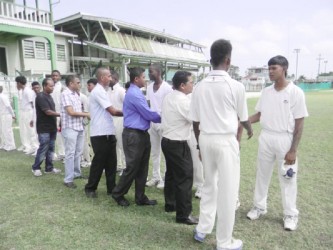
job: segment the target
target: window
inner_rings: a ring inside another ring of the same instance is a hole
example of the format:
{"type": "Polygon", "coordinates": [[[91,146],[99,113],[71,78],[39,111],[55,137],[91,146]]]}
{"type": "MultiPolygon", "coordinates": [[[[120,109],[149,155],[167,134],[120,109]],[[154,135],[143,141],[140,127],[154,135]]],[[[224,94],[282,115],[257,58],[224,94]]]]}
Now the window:
{"type": "Polygon", "coordinates": [[[66,61],[65,45],[56,44],[58,45],[56,45],[57,51],[57,60],[60,61],[66,61]]]}
{"type": "Polygon", "coordinates": [[[45,47],[46,47],[44,42],[37,42],[36,40],[35,45],[36,59],[46,59],[46,52],[45,47]]]}
{"type": "Polygon", "coordinates": [[[24,53],[24,57],[27,58],[33,58],[35,57],[34,48],[34,42],[30,40],[25,40],[23,41],[24,53]]]}

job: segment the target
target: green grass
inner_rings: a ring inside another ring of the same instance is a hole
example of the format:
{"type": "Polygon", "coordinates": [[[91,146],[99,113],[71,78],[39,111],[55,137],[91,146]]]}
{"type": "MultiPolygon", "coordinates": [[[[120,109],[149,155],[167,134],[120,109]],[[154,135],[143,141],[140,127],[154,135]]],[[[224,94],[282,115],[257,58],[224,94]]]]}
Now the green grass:
{"type": "MultiPolygon", "coordinates": [[[[134,204],[134,196],[132,188],[127,196],[131,204],[130,208],[122,208],[106,195],[105,180],[103,176],[98,190],[99,198],[94,200],[87,199],[83,191],[85,180],[77,180],[78,189],[70,190],[63,186],[63,175],[44,175],[38,178],[34,177],[31,172],[32,157],[19,152],[0,152],[0,249],[119,249],[212,249],[215,245],[215,234],[209,235],[204,245],[193,241],[192,236],[193,226],[175,224],[175,214],[164,213],[163,192],[154,188],[147,188],[147,195],[158,200],[159,204],[155,207],[139,207],[134,204]]],[[[246,214],[252,205],[256,163],[257,141],[260,126],[254,125],[255,137],[248,141],[243,137],[241,155],[241,187],[240,192],[241,208],[237,211],[234,236],[243,240],[245,249],[332,249],[333,241],[333,188],[332,184],[333,140],[333,91],[306,93],[308,109],[311,116],[305,120],[305,128],[299,151],[299,184],[298,207],[300,211],[299,229],[294,232],[283,231],[281,198],[276,169],[273,175],[269,195],[268,213],[258,221],[248,221],[246,214]]],[[[193,199],[194,214],[199,214],[199,201],[193,199]]],[[[253,112],[256,99],[249,99],[249,114],[253,112]]],[[[54,164],[63,170],[63,166],[59,161],[54,164]]],[[[84,173],[88,174],[88,170],[84,169],[84,173]]]]}

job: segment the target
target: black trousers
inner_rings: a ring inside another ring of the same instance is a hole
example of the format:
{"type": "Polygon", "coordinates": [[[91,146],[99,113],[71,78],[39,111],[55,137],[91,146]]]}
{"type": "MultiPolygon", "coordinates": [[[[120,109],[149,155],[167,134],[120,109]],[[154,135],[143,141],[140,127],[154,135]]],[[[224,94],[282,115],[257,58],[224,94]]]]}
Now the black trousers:
{"type": "Polygon", "coordinates": [[[90,172],[88,182],[85,187],[85,191],[94,191],[97,189],[99,182],[104,170],[105,170],[107,192],[111,194],[112,191],[115,186],[116,178],[117,161],[116,148],[116,140],[115,135],[107,135],[103,136],[96,136],[90,137],[92,147],[94,155],[90,169],[90,172]]]}
{"type": "Polygon", "coordinates": [[[161,143],[166,162],[165,185],[164,189],[165,201],[165,207],[176,207],[176,219],[182,219],[186,218],[192,213],[192,196],[193,174],[193,164],[190,149],[186,141],[175,141],[163,138],[161,143]]]}
{"type": "Polygon", "coordinates": [[[123,172],[117,185],[114,189],[112,193],[114,198],[119,198],[127,194],[131,186],[133,181],[135,181],[135,202],[140,202],[148,199],[145,193],[145,185],[147,180],[149,160],[151,148],[150,137],[148,131],[143,131],[132,129],[124,128],[122,135],[123,143],[123,148],[125,156],[126,164],[126,168],[123,172]]]}

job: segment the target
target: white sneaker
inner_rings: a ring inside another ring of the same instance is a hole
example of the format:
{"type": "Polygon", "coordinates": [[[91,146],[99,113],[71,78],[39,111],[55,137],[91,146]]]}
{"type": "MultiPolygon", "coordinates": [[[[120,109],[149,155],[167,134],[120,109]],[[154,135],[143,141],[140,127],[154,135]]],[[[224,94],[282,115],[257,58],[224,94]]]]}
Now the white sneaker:
{"type": "Polygon", "coordinates": [[[217,247],[216,250],[241,250],[243,245],[243,242],[240,240],[236,239],[232,239],[230,244],[227,245],[223,247],[217,247]]]}
{"type": "Polygon", "coordinates": [[[81,167],[83,168],[87,168],[91,166],[91,162],[83,161],[81,163],[81,167]]]}
{"type": "Polygon", "coordinates": [[[25,150],[25,148],[22,144],[18,149],[17,147],[17,151],[21,151],[25,150]]]}
{"type": "Polygon", "coordinates": [[[57,174],[61,172],[61,170],[56,168],[54,168],[50,171],[45,171],[45,174],[57,174]]]}
{"type": "Polygon", "coordinates": [[[286,215],[283,220],[284,220],[284,229],[288,231],[293,231],[297,229],[298,220],[298,216],[294,216],[286,215]]]}
{"type": "Polygon", "coordinates": [[[32,170],[32,173],[35,174],[33,175],[37,177],[42,176],[42,174],[41,170],[37,169],[39,170],[32,170]]]}
{"type": "Polygon", "coordinates": [[[198,187],[195,194],[195,198],[200,199],[201,199],[201,188],[198,187]]]}
{"type": "Polygon", "coordinates": [[[149,187],[155,186],[160,182],[158,180],[152,179],[146,182],[146,186],[149,187]]]}
{"type": "Polygon", "coordinates": [[[205,233],[201,233],[196,230],[196,227],[193,232],[194,232],[194,239],[199,242],[202,243],[203,243],[206,237],[206,234],[205,233]]]}
{"type": "Polygon", "coordinates": [[[160,180],[157,185],[156,187],[159,189],[164,189],[165,184],[163,180],[160,180]]]}
{"type": "Polygon", "coordinates": [[[259,218],[261,215],[265,215],[267,212],[267,210],[261,209],[254,206],[247,214],[247,218],[251,220],[255,220],[259,218]]]}
{"type": "Polygon", "coordinates": [[[237,199],[236,206],[236,212],[238,210],[241,204],[239,200],[240,199],[237,199]]]}
{"type": "Polygon", "coordinates": [[[23,152],[28,155],[29,154],[33,154],[35,151],[35,149],[27,149],[29,150],[24,150],[23,152]]]}

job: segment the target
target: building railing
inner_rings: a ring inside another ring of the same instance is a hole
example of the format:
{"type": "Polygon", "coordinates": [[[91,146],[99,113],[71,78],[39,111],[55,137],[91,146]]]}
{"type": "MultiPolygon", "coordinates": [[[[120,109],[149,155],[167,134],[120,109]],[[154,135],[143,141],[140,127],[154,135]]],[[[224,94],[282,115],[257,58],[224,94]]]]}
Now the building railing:
{"type": "Polygon", "coordinates": [[[1,18],[6,18],[8,19],[21,21],[29,23],[42,25],[47,26],[52,26],[52,19],[51,12],[38,9],[24,6],[7,2],[3,1],[0,1],[0,21],[1,23],[1,18]]]}

